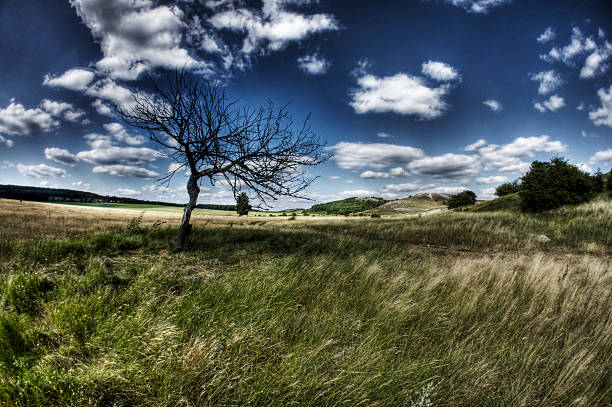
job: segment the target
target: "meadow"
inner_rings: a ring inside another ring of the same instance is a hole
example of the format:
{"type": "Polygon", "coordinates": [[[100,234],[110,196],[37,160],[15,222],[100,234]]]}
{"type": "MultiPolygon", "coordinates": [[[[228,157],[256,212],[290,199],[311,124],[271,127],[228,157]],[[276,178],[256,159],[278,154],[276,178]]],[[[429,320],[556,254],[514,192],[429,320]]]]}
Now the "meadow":
{"type": "Polygon", "coordinates": [[[612,201],[601,198],[589,203],[530,216],[513,210],[448,212],[426,216],[387,219],[324,217],[233,217],[194,215],[192,236],[185,250],[177,254],[170,249],[181,213],[145,212],[89,208],[0,200],[0,404],[10,406],[50,405],[167,406],[612,406],[612,201]],[[550,238],[549,242],[538,241],[540,234],[550,238]]]}
{"type": "MultiPolygon", "coordinates": [[[[175,206],[169,206],[153,204],[140,204],[118,203],[97,203],[75,202],[65,202],[60,205],[66,205],[105,208],[143,211],[170,212],[182,214],[184,208],[175,206]]],[[[205,215],[228,216],[238,216],[236,211],[196,208],[193,212],[194,214],[205,215]]],[[[251,215],[259,214],[260,213],[252,210],[251,215]]]]}

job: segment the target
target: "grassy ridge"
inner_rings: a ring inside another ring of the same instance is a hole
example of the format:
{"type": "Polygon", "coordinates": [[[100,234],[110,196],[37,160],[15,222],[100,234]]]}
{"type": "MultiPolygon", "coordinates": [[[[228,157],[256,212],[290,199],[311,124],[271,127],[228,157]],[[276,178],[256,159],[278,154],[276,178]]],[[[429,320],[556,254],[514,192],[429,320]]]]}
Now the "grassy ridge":
{"type": "Polygon", "coordinates": [[[318,204],[314,205],[305,212],[311,213],[326,214],[330,215],[335,214],[345,215],[346,214],[359,212],[378,207],[386,202],[383,198],[362,198],[354,197],[341,200],[318,204]]]}
{"type": "Polygon", "coordinates": [[[96,234],[78,233],[61,237],[0,239],[0,405],[377,405],[388,406],[417,405],[418,396],[436,406],[510,406],[607,405],[612,399],[612,380],[609,369],[612,352],[610,235],[612,204],[602,201],[536,216],[511,213],[454,213],[402,220],[374,220],[320,221],[213,223],[195,229],[187,251],[177,255],[166,250],[176,231],[174,227],[117,228],[96,234]],[[540,245],[530,237],[545,232],[554,241],[540,245]]]}

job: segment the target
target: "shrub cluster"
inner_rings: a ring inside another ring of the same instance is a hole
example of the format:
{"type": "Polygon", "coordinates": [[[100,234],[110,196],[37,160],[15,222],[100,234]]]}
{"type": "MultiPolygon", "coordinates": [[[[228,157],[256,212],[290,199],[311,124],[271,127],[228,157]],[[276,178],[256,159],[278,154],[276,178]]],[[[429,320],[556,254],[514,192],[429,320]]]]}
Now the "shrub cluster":
{"type": "Polygon", "coordinates": [[[519,192],[521,209],[525,211],[532,212],[553,209],[566,204],[577,204],[586,202],[593,198],[597,192],[597,184],[591,176],[566,160],[562,157],[556,157],[547,162],[533,161],[530,169],[521,179],[521,188],[519,192]]]}
{"type": "Polygon", "coordinates": [[[455,195],[450,197],[446,204],[449,209],[452,209],[461,207],[475,204],[476,200],[476,195],[472,190],[467,190],[455,195]]]}
{"type": "Polygon", "coordinates": [[[521,187],[521,186],[516,179],[514,181],[502,184],[498,186],[495,190],[495,195],[499,197],[505,196],[514,193],[519,192],[521,187]]]}

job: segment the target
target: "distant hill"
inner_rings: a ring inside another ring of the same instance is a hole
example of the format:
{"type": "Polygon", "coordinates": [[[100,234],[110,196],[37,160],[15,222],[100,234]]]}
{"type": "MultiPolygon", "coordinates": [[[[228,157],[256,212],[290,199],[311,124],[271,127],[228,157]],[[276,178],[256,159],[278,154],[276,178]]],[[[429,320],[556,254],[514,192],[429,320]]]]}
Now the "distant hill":
{"type": "Polygon", "coordinates": [[[303,211],[306,213],[318,213],[331,215],[332,214],[347,215],[350,213],[355,213],[378,207],[386,202],[388,202],[382,198],[374,197],[352,197],[346,199],[313,205],[310,209],[303,211]]]}
{"type": "Polygon", "coordinates": [[[451,195],[435,193],[420,193],[413,196],[389,201],[373,209],[365,211],[366,214],[374,214],[383,216],[397,216],[415,214],[421,213],[436,209],[442,209],[446,208],[443,203],[450,198],[451,195]]]}
{"type": "Polygon", "coordinates": [[[420,193],[410,197],[393,200],[386,200],[382,198],[374,197],[354,197],[336,201],[314,205],[309,209],[303,212],[312,213],[326,214],[330,215],[335,214],[344,215],[360,213],[368,215],[374,214],[392,216],[406,214],[416,214],[434,209],[441,209],[446,207],[442,204],[447,201],[451,195],[438,193],[420,193]]]}
{"type": "MultiPolygon", "coordinates": [[[[183,207],[183,204],[171,203],[156,201],[138,200],[140,199],[112,196],[105,196],[89,192],[66,189],[46,188],[41,187],[10,185],[0,185],[0,198],[42,202],[75,202],[98,203],[121,203],[136,204],[159,205],[183,207]]],[[[198,204],[196,208],[205,209],[226,210],[235,211],[235,206],[233,205],[198,204]]]]}

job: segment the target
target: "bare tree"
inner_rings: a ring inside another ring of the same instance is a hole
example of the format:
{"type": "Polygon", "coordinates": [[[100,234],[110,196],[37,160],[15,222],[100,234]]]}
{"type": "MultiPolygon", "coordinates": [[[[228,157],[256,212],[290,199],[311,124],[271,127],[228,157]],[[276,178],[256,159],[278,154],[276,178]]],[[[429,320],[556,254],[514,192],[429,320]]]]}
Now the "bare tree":
{"type": "Polygon", "coordinates": [[[228,100],[223,89],[217,84],[178,70],[164,88],[152,80],[153,94],[140,91],[133,93],[134,103],[129,107],[120,109],[120,114],[125,122],[148,133],[150,139],[160,145],[177,164],[162,180],[168,181],[179,171],[188,171],[187,190],[189,197],[176,240],[176,248],[181,250],[191,231],[190,218],[199,196],[201,179],[208,178],[213,185],[220,180],[224,181],[232,188],[235,198],[242,188],[251,190],[262,205],[267,205],[267,200],[283,196],[305,198],[301,193],[317,178],[306,175],[304,167],[317,165],[328,159],[329,155],[323,149],[324,143],[311,129],[308,116],[301,125],[295,125],[285,106],[277,107],[271,102],[257,109],[239,106],[236,100],[228,100]]]}

